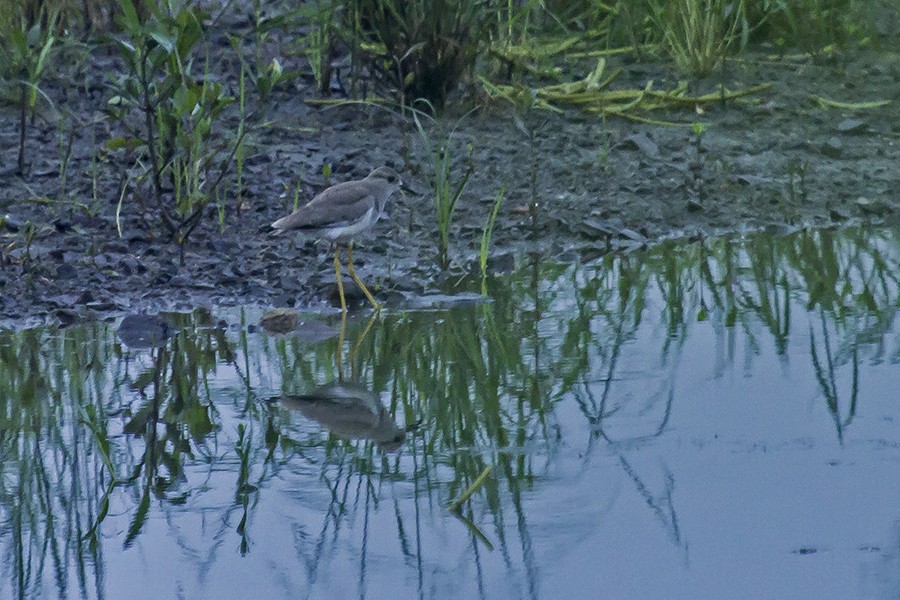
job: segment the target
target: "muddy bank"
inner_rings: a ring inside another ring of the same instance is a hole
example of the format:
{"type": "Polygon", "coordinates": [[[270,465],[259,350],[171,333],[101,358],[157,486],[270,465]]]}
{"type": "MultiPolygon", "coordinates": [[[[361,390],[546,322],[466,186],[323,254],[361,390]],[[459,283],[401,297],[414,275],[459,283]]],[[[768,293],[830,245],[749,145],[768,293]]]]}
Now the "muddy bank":
{"type": "MultiPolygon", "coordinates": [[[[400,171],[408,188],[355,253],[359,272],[388,307],[401,305],[407,296],[440,290],[446,281],[474,268],[484,223],[501,184],[507,188],[491,247],[494,269],[509,269],[524,252],[536,251],[565,260],[589,259],[612,250],[635,248],[667,237],[704,235],[753,228],[771,228],[772,232],[853,222],[898,223],[900,164],[900,59],[884,53],[830,64],[786,64],[758,54],[731,63],[720,79],[732,89],[771,81],[774,86],[750,103],[728,103],[662,117],[706,124],[700,139],[689,127],[665,127],[617,119],[605,121],[573,111],[563,113],[535,112],[526,118],[534,132],[534,144],[515,125],[508,107],[493,103],[457,124],[455,139],[460,173],[469,143],[475,170],[454,218],[449,272],[437,268],[436,233],[428,176],[431,158],[423,154],[413,125],[382,109],[356,106],[320,107],[304,102],[315,97],[312,79],[299,78],[277,93],[265,119],[271,124],[253,131],[245,165],[243,203],[235,212],[234,186],[226,187],[224,221],[221,229],[214,206],[188,242],[183,266],[176,246],[159,237],[153,215],[141,211],[141,186],[132,186],[122,205],[119,236],[116,218],[122,172],[128,165],[120,153],[103,153],[95,161],[94,150],[112,135],[102,111],[109,95],[99,63],[76,90],[68,81],[48,81],[45,88],[61,109],[28,129],[29,171],[23,178],[16,174],[17,112],[11,105],[0,108],[0,243],[0,317],[5,325],[34,319],[66,322],[127,312],[212,304],[282,306],[326,305],[333,302],[333,272],[326,244],[270,234],[269,223],[290,211],[299,178],[301,203],[324,186],[323,165],[333,166],[332,182],[358,178],[385,163],[400,171]],[[844,102],[891,99],[889,106],[855,112],[821,108],[810,100],[811,93],[844,102]],[[77,117],[65,193],[61,194],[61,157],[69,126],[59,119],[69,112],[77,117]],[[527,207],[533,197],[538,203],[537,220],[532,224],[527,207]],[[29,245],[26,225],[30,220],[37,226],[29,245]]],[[[651,79],[658,90],[674,87],[678,82],[660,65],[622,63],[625,69],[615,86],[643,88],[651,79]]],[[[467,108],[459,105],[444,120],[448,129],[467,108]]],[[[709,91],[717,82],[693,84],[697,92],[709,91]]]]}

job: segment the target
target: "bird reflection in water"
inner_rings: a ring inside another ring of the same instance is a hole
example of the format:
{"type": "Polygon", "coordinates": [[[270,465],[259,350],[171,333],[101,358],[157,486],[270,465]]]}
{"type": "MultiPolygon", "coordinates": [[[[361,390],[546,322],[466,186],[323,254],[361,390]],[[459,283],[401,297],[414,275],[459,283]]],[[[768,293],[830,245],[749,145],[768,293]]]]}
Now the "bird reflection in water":
{"type": "Polygon", "coordinates": [[[300,395],[282,395],[281,402],[285,407],[298,411],[308,418],[318,423],[337,436],[349,439],[361,439],[370,440],[386,451],[396,451],[406,439],[406,430],[397,426],[382,403],[379,396],[358,383],[333,382],[317,387],[312,393],[300,395]]]}
{"type": "Polygon", "coordinates": [[[331,433],[341,438],[371,440],[387,452],[396,451],[405,441],[407,432],[417,427],[419,422],[405,429],[396,425],[388,411],[381,402],[380,396],[359,382],[360,375],[356,368],[355,356],[378,318],[379,312],[377,311],[369,317],[368,321],[349,351],[350,381],[344,379],[344,349],[347,313],[343,311],[335,351],[337,380],[317,387],[308,394],[283,394],[280,398],[282,405],[298,412],[321,425],[331,433]]]}

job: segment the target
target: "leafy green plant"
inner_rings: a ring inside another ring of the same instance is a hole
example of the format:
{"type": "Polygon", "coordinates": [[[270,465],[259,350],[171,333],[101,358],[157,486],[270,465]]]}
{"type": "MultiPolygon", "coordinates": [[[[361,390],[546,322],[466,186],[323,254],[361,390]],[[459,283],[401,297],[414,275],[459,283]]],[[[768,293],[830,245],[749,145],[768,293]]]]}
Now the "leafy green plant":
{"type": "Polygon", "coordinates": [[[501,188],[494,200],[492,210],[486,223],[483,229],[480,247],[479,260],[480,269],[483,283],[487,275],[487,264],[489,256],[491,240],[496,219],[505,196],[505,186],[501,186],[501,188]]]}
{"type": "Polygon", "coordinates": [[[125,128],[128,135],[111,139],[106,145],[112,149],[140,150],[135,162],[139,169],[138,180],[149,178],[154,201],[164,229],[179,246],[183,263],[185,242],[202,218],[203,213],[226,174],[241,145],[246,130],[242,128],[233,139],[228,139],[217,125],[220,114],[233,100],[211,76],[208,56],[205,62],[202,77],[194,77],[194,66],[198,44],[204,39],[203,14],[198,8],[168,0],[161,5],[147,6],[147,17],[140,16],[131,0],[118,0],[123,13],[118,21],[123,32],[114,39],[128,70],[113,82],[115,94],[107,104],[108,115],[125,128]]]}
{"type": "Polygon", "coordinates": [[[253,440],[252,430],[248,430],[242,422],[238,427],[238,438],[235,444],[235,450],[239,460],[239,465],[235,496],[235,504],[241,507],[242,515],[236,530],[240,538],[240,551],[242,556],[248,554],[250,549],[249,535],[247,530],[250,513],[251,497],[258,497],[258,488],[250,482],[253,454],[253,440]]]}
{"type": "Polygon", "coordinates": [[[261,104],[265,104],[274,89],[280,84],[296,76],[298,72],[285,72],[279,60],[275,57],[267,64],[259,62],[250,62],[244,56],[240,48],[240,38],[232,36],[230,40],[233,47],[240,56],[245,77],[249,77],[256,88],[261,104]]]}
{"type": "Polygon", "coordinates": [[[432,119],[437,128],[437,142],[429,133],[421,119],[430,117],[420,111],[412,109],[413,119],[426,154],[431,161],[430,173],[438,237],[437,238],[438,260],[442,267],[446,268],[449,263],[449,245],[450,231],[456,206],[466,187],[475,167],[472,158],[474,147],[469,143],[466,148],[468,153],[464,172],[458,178],[454,176],[453,151],[454,134],[458,125],[469,113],[462,117],[448,134],[444,134],[438,122],[432,119]]]}
{"type": "Polygon", "coordinates": [[[806,188],[806,177],[808,168],[808,164],[800,159],[794,158],[786,161],[786,171],[788,178],[786,186],[789,202],[795,203],[801,200],[805,200],[807,195],[806,188]]]}
{"type": "Polygon", "coordinates": [[[872,20],[871,9],[877,3],[860,0],[766,0],[753,5],[752,12],[761,25],[760,29],[761,35],[783,48],[796,47],[808,52],[813,53],[845,44],[854,40],[863,43],[871,30],[872,20]]]}
{"type": "Polygon", "coordinates": [[[797,47],[809,52],[826,51],[855,40],[864,45],[871,30],[873,3],[860,0],[760,0],[754,3],[743,0],[620,0],[615,3],[598,5],[596,11],[606,16],[608,43],[613,46],[629,43],[639,55],[647,47],[658,48],[672,59],[682,72],[698,77],[707,75],[716,69],[729,51],[744,46],[751,36],[757,40],[769,40],[781,48],[797,47]]]}
{"type": "Polygon", "coordinates": [[[37,235],[37,228],[31,220],[27,220],[22,230],[22,233],[25,244],[25,263],[30,266],[33,258],[31,252],[32,245],[37,235]]]}
{"type": "Polygon", "coordinates": [[[297,76],[299,72],[284,72],[280,61],[276,58],[267,61],[263,54],[263,49],[267,47],[271,31],[278,28],[289,28],[293,30],[297,29],[297,24],[293,17],[304,9],[289,10],[271,17],[266,14],[263,0],[253,0],[251,17],[253,30],[252,51],[252,60],[248,59],[244,47],[245,39],[243,35],[229,35],[229,41],[239,56],[246,75],[250,77],[257,90],[261,102],[265,103],[276,86],[293,77],[297,76]]]}
{"type": "Polygon", "coordinates": [[[33,6],[28,3],[17,4],[2,2],[0,6],[4,9],[0,15],[0,82],[9,82],[18,88],[19,122],[19,138],[17,163],[19,175],[26,172],[26,159],[25,148],[28,115],[33,114],[40,91],[39,85],[45,71],[51,52],[57,39],[55,34],[59,17],[59,10],[54,10],[52,5],[33,6]]]}
{"type": "Polygon", "coordinates": [[[59,156],[60,170],[59,178],[60,186],[60,200],[64,199],[67,189],[68,169],[75,137],[76,127],[72,117],[68,119],[60,118],[57,123],[57,144],[59,156]]]}
{"type": "MultiPolygon", "coordinates": [[[[243,176],[244,162],[246,155],[246,147],[243,141],[247,125],[246,94],[246,75],[247,69],[242,64],[239,82],[239,115],[238,136],[239,142],[235,153],[236,169],[235,192],[236,203],[235,208],[235,214],[240,217],[243,201],[243,176]]],[[[220,229],[224,230],[224,215],[225,206],[223,201],[220,205],[220,229]]]]}
{"type": "MultiPolygon", "coordinates": [[[[705,131],[705,127],[703,123],[697,122],[692,125],[692,137],[693,155],[688,163],[688,169],[690,173],[687,181],[689,188],[693,190],[702,200],[705,196],[705,192],[703,173],[705,162],[703,158],[703,136],[705,131]]],[[[700,208],[699,204],[692,200],[688,205],[688,210],[696,210],[700,208]]]]}
{"type": "MultiPolygon", "coordinates": [[[[278,58],[273,58],[267,66],[263,64],[259,55],[252,63],[245,58],[241,48],[241,39],[231,35],[230,41],[241,60],[241,70],[239,78],[239,119],[234,156],[236,164],[235,195],[235,215],[240,216],[243,205],[243,172],[247,149],[244,139],[251,129],[251,117],[258,121],[267,109],[270,96],[276,87],[295,76],[297,72],[285,72],[278,58]],[[257,110],[249,112],[247,108],[247,81],[248,77],[256,90],[260,101],[256,104],[257,110]]],[[[266,37],[263,33],[257,33],[257,49],[266,37]]],[[[220,207],[220,221],[224,221],[224,202],[220,207]]],[[[263,25],[258,22],[255,29],[259,32],[263,25]]],[[[257,19],[262,18],[257,14],[257,19]]]]}
{"type": "Polygon", "coordinates": [[[330,88],[332,76],[332,68],[331,64],[337,39],[338,14],[344,3],[338,0],[317,0],[314,2],[305,4],[299,8],[297,16],[301,22],[308,24],[309,30],[307,34],[300,39],[301,52],[306,55],[320,93],[327,93],[330,88]]]}

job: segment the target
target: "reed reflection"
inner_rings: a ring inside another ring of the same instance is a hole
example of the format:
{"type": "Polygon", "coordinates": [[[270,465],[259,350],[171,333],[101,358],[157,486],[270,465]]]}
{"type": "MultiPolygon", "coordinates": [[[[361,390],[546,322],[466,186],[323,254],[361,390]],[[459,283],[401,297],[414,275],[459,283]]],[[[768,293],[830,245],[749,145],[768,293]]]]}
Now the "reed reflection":
{"type": "MultiPolygon", "coordinates": [[[[559,472],[595,470],[600,462],[623,474],[672,547],[685,547],[691,533],[680,525],[679,470],[665,455],[640,460],[699,399],[684,392],[686,345],[699,336],[708,341],[709,361],[691,365],[713,380],[759,375],[769,352],[783,368],[809,372],[818,410],[830,417],[827,436],[851,440],[872,389],[871,367],[900,360],[895,322],[900,264],[896,230],[851,229],[843,231],[804,231],[780,239],[762,235],[663,244],[641,252],[608,255],[584,265],[559,264],[531,255],[525,268],[509,277],[487,279],[490,303],[436,310],[383,313],[376,319],[338,323],[320,315],[299,319],[289,316],[275,335],[254,331],[249,313],[168,315],[141,328],[132,318],[119,325],[0,332],[0,545],[1,595],[42,598],[54,588],[58,597],[99,597],[104,586],[105,552],[174,539],[180,565],[204,574],[236,557],[259,554],[281,565],[263,541],[282,532],[265,511],[284,502],[303,569],[296,587],[312,586],[354,557],[357,596],[375,589],[381,572],[369,565],[375,531],[397,539],[396,548],[378,547],[379,565],[390,564],[394,581],[414,581],[417,590],[434,589],[450,554],[473,567],[473,578],[455,582],[470,596],[490,587],[492,570],[503,570],[515,596],[541,596],[541,545],[546,543],[546,517],[569,482],[559,472]],[[461,506],[459,523],[445,508],[472,486],[487,469],[491,474],[461,506]],[[216,530],[191,537],[192,525],[210,515],[216,530]],[[55,580],[70,569],[85,574],[74,588],[55,580]],[[167,524],[153,537],[146,533],[155,516],[167,524]],[[240,543],[221,545],[231,535],[240,543]]],[[[480,280],[460,283],[463,290],[480,288],[480,280]]],[[[600,501],[578,497],[576,506],[600,501]]]]}

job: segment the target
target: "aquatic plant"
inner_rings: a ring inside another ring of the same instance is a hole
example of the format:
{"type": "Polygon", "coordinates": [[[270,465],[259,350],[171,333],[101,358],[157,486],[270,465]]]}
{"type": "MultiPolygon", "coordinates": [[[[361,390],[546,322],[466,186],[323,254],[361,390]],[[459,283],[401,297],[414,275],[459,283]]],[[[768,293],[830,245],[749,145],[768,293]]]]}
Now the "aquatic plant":
{"type": "Polygon", "coordinates": [[[273,58],[267,62],[262,55],[262,49],[267,42],[270,32],[278,24],[284,22],[285,18],[267,20],[262,17],[259,0],[255,0],[253,7],[253,27],[254,37],[252,51],[252,57],[248,57],[244,46],[245,40],[243,36],[237,35],[229,35],[229,41],[240,60],[242,72],[241,76],[249,78],[256,90],[260,106],[254,112],[260,112],[267,107],[272,92],[280,85],[299,74],[295,71],[285,71],[278,58],[273,58]]]}
{"type": "MultiPolygon", "coordinates": [[[[492,209],[483,229],[482,233],[479,256],[479,262],[482,279],[484,283],[487,273],[487,264],[489,256],[491,240],[496,219],[505,196],[506,191],[505,186],[501,186],[500,190],[497,194],[494,200],[492,209]]],[[[485,291],[483,284],[482,289],[483,295],[485,291]]]]}
{"type": "Polygon", "coordinates": [[[30,268],[33,258],[31,253],[31,249],[34,241],[36,238],[38,230],[36,225],[30,220],[27,220],[22,229],[22,233],[25,244],[25,265],[30,268]]]}
{"type": "Polygon", "coordinates": [[[351,32],[358,40],[359,46],[367,51],[372,69],[399,91],[408,104],[420,98],[427,100],[430,106],[438,110],[442,109],[450,93],[454,91],[465,73],[473,67],[478,56],[484,47],[495,18],[490,9],[491,3],[480,0],[415,0],[399,3],[388,0],[351,0],[353,14],[358,15],[358,20],[351,32]]]}
{"type": "Polygon", "coordinates": [[[332,82],[332,61],[337,41],[338,14],[342,7],[342,3],[335,0],[318,0],[310,5],[301,6],[298,10],[300,18],[311,25],[309,32],[299,40],[302,52],[306,54],[320,93],[327,93],[330,89],[332,82]]]}
{"type": "Polygon", "coordinates": [[[66,194],[66,190],[68,174],[68,169],[74,142],[76,129],[74,119],[71,115],[67,118],[60,117],[56,123],[57,145],[60,169],[59,176],[59,198],[61,202],[66,194]]]}
{"type": "MultiPolygon", "coordinates": [[[[246,87],[247,68],[242,64],[239,82],[239,121],[237,135],[238,140],[235,155],[236,174],[235,179],[235,216],[240,217],[242,210],[244,186],[243,182],[244,162],[247,152],[244,138],[247,126],[246,87]]],[[[220,230],[224,232],[225,204],[223,200],[220,204],[220,230]]]]}
{"type": "Polygon", "coordinates": [[[744,0],[716,0],[672,0],[665,2],[650,2],[651,7],[650,14],[655,26],[661,34],[662,46],[666,54],[673,59],[679,70],[695,77],[707,76],[723,62],[727,52],[736,45],[746,42],[749,30],[744,0]]]}
{"type": "MultiPolygon", "coordinates": [[[[297,71],[285,71],[277,57],[266,63],[262,60],[261,49],[267,38],[270,29],[273,25],[263,19],[259,0],[255,0],[253,6],[253,16],[255,40],[253,48],[253,60],[248,59],[243,48],[243,38],[235,35],[229,35],[229,41],[240,61],[240,72],[238,80],[238,128],[235,137],[234,159],[236,167],[234,213],[239,219],[244,205],[244,162],[248,151],[245,136],[252,133],[253,125],[263,123],[265,114],[270,106],[271,95],[277,88],[297,75],[297,71]],[[252,104],[253,110],[248,106],[248,78],[252,87],[256,89],[258,101],[252,104]]],[[[224,228],[226,206],[223,199],[219,204],[220,228],[224,228]]]]}
{"type": "Polygon", "coordinates": [[[455,175],[455,166],[453,160],[454,135],[458,126],[472,111],[459,119],[449,133],[445,133],[439,121],[433,119],[425,113],[413,108],[411,114],[427,157],[431,161],[430,172],[437,230],[437,240],[438,260],[441,266],[445,268],[449,265],[449,250],[450,232],[457,203],[462,195],[475,168],[472,158],[474,147],[468,143],[466,147],[467,153],[466,164],[461,175],[455,175]],[[432,127],[436,128],[436,133],[431,133],[422,122],[422,118],[431,120],[432,127]]]}
{"type": "Polygon", "coordinates": [[[810,53],[818,53],[854,42],[865,43],[873,28],[873,16],[877,3],[863,0],[765,0],[748,7],[760,24],[758,38],[770,40],[777,46],[783,48],[797,48],[810,53]]]}
{"type": "Polygon", "coordinates": [[[851,41],[866,42],[871,32],[875,3],[858,0],[764,0],[757,2],[718,0],[620,0],[615,3],[598,7],[597,11],[604,15],[608,47],[630,45],[637,54],[645,54],[646,49],[657,49],[673,60],[682,72],[700,77],[710,74],[730,51],[743,49],[750,40],[759,41],[767,40],[782,48],[797,48],[813,53],[844,45],[851,41]]]}

